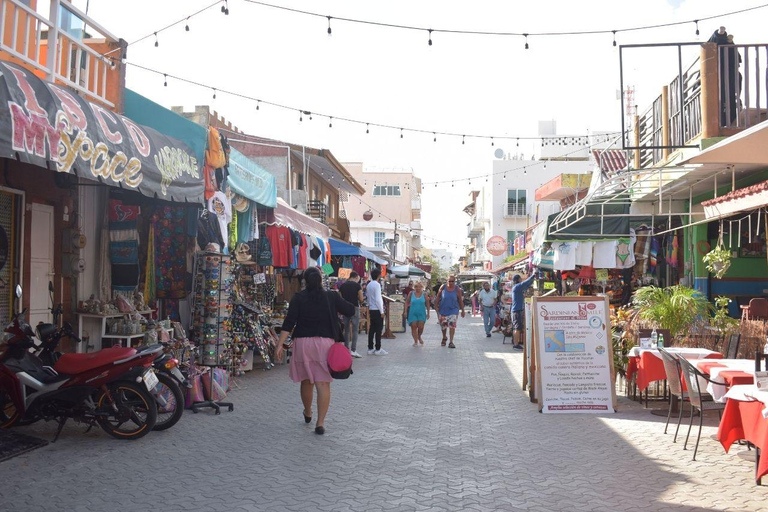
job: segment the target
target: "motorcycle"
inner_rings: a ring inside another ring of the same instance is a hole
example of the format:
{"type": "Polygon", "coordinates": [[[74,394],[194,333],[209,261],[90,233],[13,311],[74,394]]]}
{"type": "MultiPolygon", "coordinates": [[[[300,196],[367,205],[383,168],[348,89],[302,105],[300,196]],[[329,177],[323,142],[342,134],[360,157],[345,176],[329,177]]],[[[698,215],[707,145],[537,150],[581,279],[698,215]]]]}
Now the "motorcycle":
{"type": "MultiPolygon", "coordinates": [[[[138,353],[134,348],[112,348],[85,354],[63,354],[52,367],[44,364],[38,356],[29,351],[35,346],[32,328],[23,320],[26,310],[16,316],[6,328],[6,338],[0,349],[4,349],[0,354],[0,428],[30,424],[40,420],[59,422],[53,442],[57,440],[66,422],[70,419],[88,425],[88,431],[97,424],[110,436],[120,439],[138,439],[150,432],[157,421],[157,407],[150,392],[159,382],[150,366],[161,349],[148,350],[138,353]],[[137,370],[141,372],[139,376],[130,375],[137,370]]],[[[21,297],[21,288],[17,285],[16,296],[21,297]]]]}

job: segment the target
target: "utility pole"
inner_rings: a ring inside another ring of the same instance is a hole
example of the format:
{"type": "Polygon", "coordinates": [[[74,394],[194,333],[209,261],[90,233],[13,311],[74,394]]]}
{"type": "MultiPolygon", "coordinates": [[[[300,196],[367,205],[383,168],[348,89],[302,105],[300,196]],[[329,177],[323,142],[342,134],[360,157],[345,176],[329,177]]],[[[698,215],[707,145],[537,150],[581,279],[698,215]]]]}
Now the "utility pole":
{"type": "Polygon", "coordinates": [[[393,259],[396,260],[397,254],[397,244],[399,240],[399,239],[397,231],[397,221],[395,218],[394,222],[394,226],[393,245],[393,259]]]}

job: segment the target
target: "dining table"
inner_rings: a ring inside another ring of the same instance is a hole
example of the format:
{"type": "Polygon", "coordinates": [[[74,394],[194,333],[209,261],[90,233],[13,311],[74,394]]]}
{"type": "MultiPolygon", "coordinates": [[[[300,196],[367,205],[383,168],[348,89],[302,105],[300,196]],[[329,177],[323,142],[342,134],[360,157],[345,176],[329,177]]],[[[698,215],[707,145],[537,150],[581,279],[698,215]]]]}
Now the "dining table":
{"type": "MultiPolygon", "coordinates": [[[[716,360],[699,360],[692,363],[703,373],[708,376],[709,381],[699,378],[699,385],[701,390],[705,389],[713,398],[717,402],[726,403],[726,395],[729,388],[736,385],[746,385],[754,383],[755,369],[755,361],[750,359],[718,359],[716,360]]],[[[765,363],[761,363],[763,367],[765,363]]]]}
{"type": "MultiPolygon", "coordinates": [[[[631,380],[634,375],[637,388],[642,392],[654,381],[666,380],[666,373],[661,355],[657,348],[643,348],[635,346],[627,354],[629,359],[626,373],[627,380],[631,380]]],[[[665,349],[670,353],[676,356],[680,356],[690,361],[694,361],[704,359],[719,359],[723,357],[720,353],[709,349],[688,347],[669,347],[665,349]]]]}
{"type": "Polygon", "coordinates": [[[768,474],[768,457],[761,457],[762,450],[768,446],[768,391],[761,391],[753,384],[732,386],[725,395],[726,403],[719,426],[717,437],[727,453],[732,445],[739,440],[745,440],[756,447],[755,479],[757,484],[761,483],[762,477],[768,474]]]}

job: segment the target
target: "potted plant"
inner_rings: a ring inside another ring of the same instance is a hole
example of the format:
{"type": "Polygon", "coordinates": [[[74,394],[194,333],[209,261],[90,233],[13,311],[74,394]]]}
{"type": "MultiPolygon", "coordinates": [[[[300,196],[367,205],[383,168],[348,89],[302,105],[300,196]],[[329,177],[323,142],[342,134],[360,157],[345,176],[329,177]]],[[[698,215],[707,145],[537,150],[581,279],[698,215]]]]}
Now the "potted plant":
{"type": "Polygon", "coordinates": [[[641,320],[651,323],[657,328],[669,330],[673,339],[683,334],[698,322],[706,321],[709,317],[713,307],[701,293],[691,288],[679,285],[663,288],[652,286],[640,288],[634,293],[632,303],[641,320]]]}
{"type": "Polygon", "coordinates": [[[722,243],[718,243],[718,245],[703,257],[703,260],[706,265],[707,270],[713,274],[717,279],[721,279],[725,275],[729,268],[731,263],[731,252],[725,248],[722,243]]]}

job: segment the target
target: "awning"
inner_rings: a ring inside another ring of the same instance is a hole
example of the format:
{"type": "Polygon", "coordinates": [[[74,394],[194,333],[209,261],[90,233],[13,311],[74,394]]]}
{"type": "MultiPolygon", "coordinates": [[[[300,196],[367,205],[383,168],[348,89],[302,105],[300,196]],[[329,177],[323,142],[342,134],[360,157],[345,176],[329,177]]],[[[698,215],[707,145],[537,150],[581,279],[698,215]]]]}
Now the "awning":
{"type": "Polygon", "coordinates": [[[398,266],[394,266],[390,267],[389,272],[396,277],[400,278],[404,278],[413,276],[418,277],[427,277],[427,273],[423,270],[417,267],[408,265],[402,265],[398,266]]]}
{"type": "Polygon", "coordinates": [[[764,121],[735,135],[731,136],[704,150],[697,155],[689,159],[686,163],[697,164],[721,164],[725,165],[746,164],[752,164],[763,168],[768,166],[768,121],[764,121]]]}
{"type": "Polygon", "coordinates": [[[228,186],[236,193],[269,208],[274,208],[277,203],[276,182],[275,177],[255,162],[233,148],[230,148],[228,186]]]}
{"type": "Polygon", "coordinates": [[[624,197],[607,196],[593,197],[586,201],[581,201],[575,205],[559,213],[549,215],[547,219],[547,229],[544,241],[565,240],[596,240],[625,237],[629,236],[630,219],[628,215],[630,211],[629,197],[627,193],[624,197]]]}
{"type": "Polygon", "coordinates": [[[330,240],[331,254],[335,256],[362,256],[380,265],[385,265],[386,261],[378,257],[372,253],[362,248],[331,238],[330,240]]]}
{"type": "Polygon", "coordinates": [[[197,158],[195,150],[186,143],[90,102],[62,87],[44,82],[30,71],[7,62],[0,61],[0,143],[0,156],[93,180],[109,185],[139,192],[146,196],[177,202],[203,203],[202,161],[197,158]]]}
{"type": "Polygon", "coordinates": [[[701,203],[704,209],[706,219],[710,219],[714,220],[747,211],[758,209],[768,205],[768,180],[754,185],[735,190],[724,195],[701,203]]]}
{"type": "Polygon", "coordinates": [[[285,201],[278,197],[276,201],[276,208],[272,210],[268,210],[266,214],[266,222],[269,224],[277,224],[289,227],[302,233],[316,236],[322,239],[326,240],[330,238],[330,228],[324,224],[290,207],[285,201]]]}

